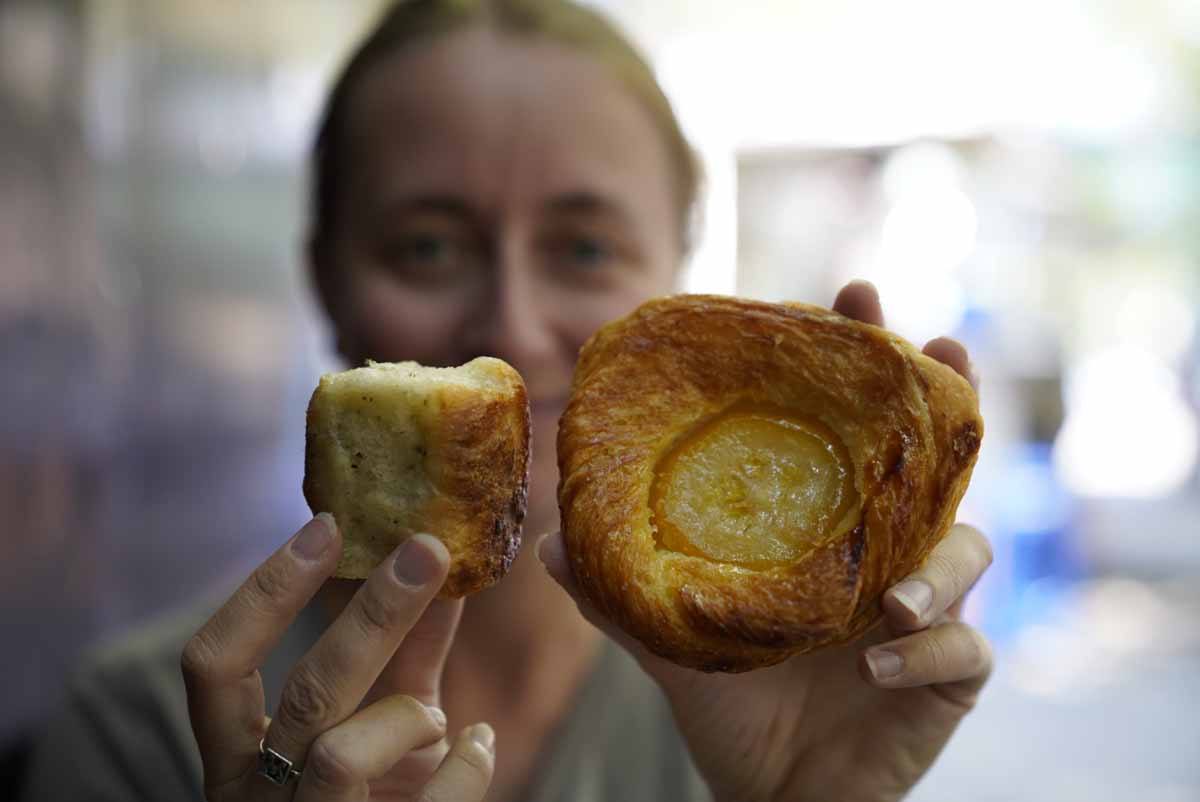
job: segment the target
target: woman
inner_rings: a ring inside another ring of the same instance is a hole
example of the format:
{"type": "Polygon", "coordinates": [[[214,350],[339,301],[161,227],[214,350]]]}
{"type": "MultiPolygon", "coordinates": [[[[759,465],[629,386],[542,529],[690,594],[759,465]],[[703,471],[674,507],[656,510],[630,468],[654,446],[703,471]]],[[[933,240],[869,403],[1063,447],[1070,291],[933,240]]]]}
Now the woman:
{"type": "MultiPolygon", "coordinates": [[[[524,374],[533,406],[535,436],[526,547],[503,582],[463,603],[432,600],[448,566],[444,547],[423,534],[404,542],[362,585],[328,581],[341,544],[335,520],[318,515],[285,544],[206,622],[183,622],[105,661],[85,678],[72,712],[44,747],[32,789],[74,798],[207,796],[210,800],[277,799],[565,800],[569,799],[888,800],[901,798],[929,766],[982,687],[991,666],[987,642],[955,618],[963,596],[991,560],[986,540],[972,528],[956,526],[921,570],[890,590],[884,601],[888,627],[861,642],[743,675],[704,675],[663,662],[624,638],[579,601],[564,556],[557,528],[554,436],[579,346],[600,324],[676,287],[699,182],[687,146],[653,75],[622,38],[593,13],[561,2],[427,0],[397,6],[358,52],[333,91],[318,140],[311,259],[314,281],[347,361],[413,359],[428,364],[458,364],[483,353],[503,357],[524,374]],[[182,649],[187,718],[175,674],[162,670],[182,649]],[[72,759],[77,781],[52,768],[72,759]],[[272,720],[263,699],[279,697],[272,720]],[[203,765],[202,786],[191,734],[203,765]]],[[[834,302],[841,313],[882,326],[878,297],[868,284],[852,284],[834,302]]],[[[926,351],[966,374],[966,353],[953,341],[937,340],[926,351]]]]}

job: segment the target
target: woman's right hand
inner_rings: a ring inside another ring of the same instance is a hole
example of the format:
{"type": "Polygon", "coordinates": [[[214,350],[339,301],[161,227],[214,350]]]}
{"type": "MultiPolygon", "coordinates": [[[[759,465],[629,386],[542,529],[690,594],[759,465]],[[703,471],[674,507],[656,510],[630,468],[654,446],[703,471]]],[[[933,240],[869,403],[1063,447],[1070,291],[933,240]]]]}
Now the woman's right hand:
{"type": "Polygon", "coordinates": [[[211,802],[259,799],[334,802],[372,798],[420,799],[424,802],[469,802],[484,799],[494,768],[494,735],[486,723],[469,727],[447,745],[445,716],[437,706],[441,674],[463,603],[433,599],[446,577],[449,557],[443,544],[428,535],[413,536],[372,572],[337,619],[289,673],[275,719],[268,718],[259,668],[296,616],[334,572],[342,541],[332,517],[321,513],[261,565],[189,642],[181,656],[191,723],[201,753],[206,797],[211,802]],[[260,744],[293,761],[300,773],[280,786],[260,774],[260,744]]]}

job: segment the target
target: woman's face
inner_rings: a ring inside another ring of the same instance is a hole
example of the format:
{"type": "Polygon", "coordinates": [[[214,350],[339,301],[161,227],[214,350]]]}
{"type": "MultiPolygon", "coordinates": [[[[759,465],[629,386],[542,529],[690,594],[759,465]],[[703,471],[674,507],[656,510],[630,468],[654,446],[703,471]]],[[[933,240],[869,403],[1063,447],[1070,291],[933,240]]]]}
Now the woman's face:
{"type": "Polygon", "coordinates": [[[602,65],[561,45],[511,37],[482,29],[469,29],[391,57],[373,66],[353,90],[345,122],[336,226],[322,256],[337,290],[325,292],[342,353],[352,362],[415,360],[428,365],[458,365],[478,355],[498,356],[513,365],[526,380],[533,411],[532,489],[527,532],[535,533],[557,525],[555,439],[558,418],[565,405],[578,348],[602,323],[624,314],[649,297],[672,291],[681,254],[671,169],[666,145],[647,111],[602,65]]]}

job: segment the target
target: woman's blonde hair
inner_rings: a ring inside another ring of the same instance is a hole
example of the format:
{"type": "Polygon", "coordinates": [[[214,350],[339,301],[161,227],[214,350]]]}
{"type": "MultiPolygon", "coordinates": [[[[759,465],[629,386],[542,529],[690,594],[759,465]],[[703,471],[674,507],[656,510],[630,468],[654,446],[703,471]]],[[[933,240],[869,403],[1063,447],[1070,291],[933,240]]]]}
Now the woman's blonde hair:
{"type": "Polygon", "coordinates": [[[516,35],[533,37],[558,43],[600,60],[644,106],[667,146],[672,163],[680,242],[685,253],[689,246],[700,181],[700,170],[671,106],[647,62],[609,20],[600,13],[567,0],[403,0],[390,6],[344,67],[329,96],[319,126],[313,154],[312,229],[314,244],[325,240],[336,224],[336,183],[340,176],[346,108],[354,87],[377,62],[405,48],[472,25],[480,25],[516,35]]]}

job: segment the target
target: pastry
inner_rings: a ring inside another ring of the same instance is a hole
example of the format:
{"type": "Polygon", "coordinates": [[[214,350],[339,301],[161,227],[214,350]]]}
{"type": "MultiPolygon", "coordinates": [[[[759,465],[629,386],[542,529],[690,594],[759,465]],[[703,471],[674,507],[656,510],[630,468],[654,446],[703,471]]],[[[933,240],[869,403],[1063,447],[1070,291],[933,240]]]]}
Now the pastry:
{"type": "Polygon", "coordinates": [[[433,534],[447,546],[452,562],[440,596],[457,598],[493,584],[506,572],[517,553],[526,504],[530,450],[530,408],[524,384],[518,372],[500,359],[480,357],[458,368],[427,368],[413,362],[390,364],[369,362],[368,366],[323,376],[308,405],[303,492],[312,510],[332,512],[343,536],[343,550],[335,576],[362,579],[406,537],[419,532],[433,534]]]}
{"type": "Polygon", "coordinates": [[[657,654],[679,664],[709,671],[742,671],[778,663],[789,656],[854,639],[881,620],[880,599],[885,590],[917,567],[950,528],[976,459],[983,431],[976,394],[967,381],[891,332],[811,305],[772,304],[725,297],[680,295],[649,301],[630,315],[602,327],[580,351],[571,396],[558,432],[559,502],[568,557],[583,595],[602,613],[657,654]]]}

